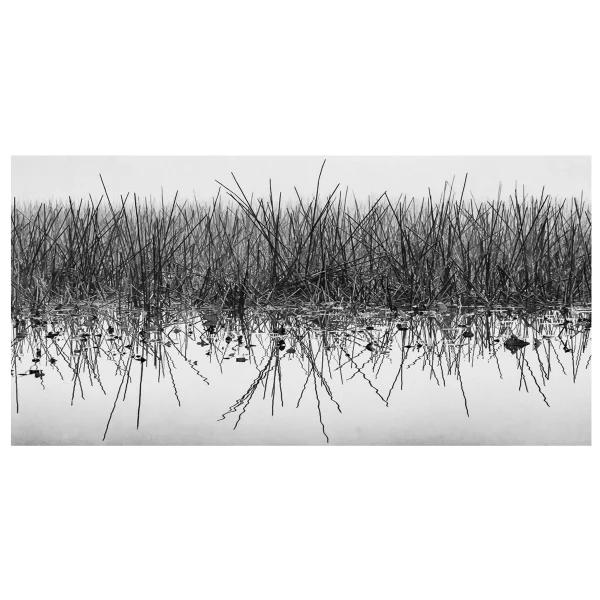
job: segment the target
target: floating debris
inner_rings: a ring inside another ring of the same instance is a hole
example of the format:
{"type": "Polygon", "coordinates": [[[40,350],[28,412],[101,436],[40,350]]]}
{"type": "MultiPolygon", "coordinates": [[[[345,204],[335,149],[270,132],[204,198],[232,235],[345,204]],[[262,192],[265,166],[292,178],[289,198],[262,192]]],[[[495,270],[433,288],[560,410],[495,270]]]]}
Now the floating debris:
{"type": "Polygon", "coordinates": [[[44,376],[44,375],[43,371],[36,369],[29,369],[27,372],[23,373],[19,373],[19,376],[23,376],[34,375],[35,378],[40,378],[44,376]]]}
{"type": "Polygon", "coordinates": [[[518,338],[513,334],[505,341],[505,347],[512,349],[517,349],[522,348],[530,344],[527,342],[518,338]]]}

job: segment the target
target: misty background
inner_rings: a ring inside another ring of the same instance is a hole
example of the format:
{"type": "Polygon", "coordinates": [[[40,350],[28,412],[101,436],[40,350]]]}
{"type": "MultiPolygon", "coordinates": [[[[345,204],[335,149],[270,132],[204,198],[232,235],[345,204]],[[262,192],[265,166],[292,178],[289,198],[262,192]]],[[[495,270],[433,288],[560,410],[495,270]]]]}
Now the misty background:
{"type": "Polygon", "coordinates": [[[209,200],[218,192],[217,180],[229,187],[234,186],[232,171],[247,195],[268,196],[270,178],[274,195],[281,193],[283,199],[295,198],[294,185],[303,198],[314,195],[321,165],[326,158],[320,186],[320,197],[329,194],[339,182],[341,189],[361,200],[387,192],[390,197],[427,197],[430,189],[434,201],[440,198],[446,182],[451,183],[454,177],[454,189],[460,196],[465,176],[469,173],[464,197],[485,200],[497,197],[499,184],[502,183],[502,199],[513,193],[517,185],[520,198],[524,187],[526,194],[540,195],[543,187],[546,194],[563,198],[577,197],[589,202],[591,194],[591,158],[579,156],[453,156],[439,157],[431,156],[401,157],[379,156],[356,157],[342,156],[27,156],[13,156],[11,163],[11,196],[20,200],[78,199],[91,197],[97,200],[104,192],[99,176],[101,174],[111,199],[135,193],[141,197],[160,198],[162,188],[165,199],[171,199],[177,191],[179,199],[194,198],[209,200]]]}

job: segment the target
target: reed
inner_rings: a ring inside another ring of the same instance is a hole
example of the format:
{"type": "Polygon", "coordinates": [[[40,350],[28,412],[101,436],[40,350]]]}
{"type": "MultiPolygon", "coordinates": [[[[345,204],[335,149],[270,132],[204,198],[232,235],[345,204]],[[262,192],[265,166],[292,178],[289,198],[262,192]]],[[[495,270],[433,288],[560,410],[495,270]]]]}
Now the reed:
{"type": "Polygon", "coordinates": [[[31,203],[13,201],[11,213],[12,306],[42,306],[94,300],[149,309],[168,306],[213,303],[242,311],[246,305],[285,302],[340,302],[395,306],[432,305],[440,301],[458,304],[571,304],[591,302],[591,209],[576,198],[561,200],[542,194],[538,197],[517,197],[480,202],[446,193],[441,200],[380,197],[360,203],[337,188],[325,196],[301,197],[286,202],[271,192],[267,198],[248,197],[234,179],[234,186],[220,184],[219,193],[210,203],[175,198],[168,202],[126,196],[116,201],[105,195],[99,200],[31,203]]]}

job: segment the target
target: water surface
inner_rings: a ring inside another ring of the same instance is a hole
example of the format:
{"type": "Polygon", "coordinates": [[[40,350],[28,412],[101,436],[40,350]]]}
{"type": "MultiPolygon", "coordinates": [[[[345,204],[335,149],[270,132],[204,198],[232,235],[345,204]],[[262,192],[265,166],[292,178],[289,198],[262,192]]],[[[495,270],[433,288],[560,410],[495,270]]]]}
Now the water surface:
{"type": "Polygon", "coordinates": [[[270,307],[246,312],[243,318],[214,307],[154,311],[122,310],[98,305],[64,307],[37,314],[24,310],[12,320],[12,444],[158,444],[183,445],[376,444],[380,445],[431,444],[591,444],[591,313],[583,309],[566,313],[556,310],[525,311],[521,309],[450,308],[439,311],[390,311],[383,308],[359,309],[331,304],[326,306],[270,307]]]}

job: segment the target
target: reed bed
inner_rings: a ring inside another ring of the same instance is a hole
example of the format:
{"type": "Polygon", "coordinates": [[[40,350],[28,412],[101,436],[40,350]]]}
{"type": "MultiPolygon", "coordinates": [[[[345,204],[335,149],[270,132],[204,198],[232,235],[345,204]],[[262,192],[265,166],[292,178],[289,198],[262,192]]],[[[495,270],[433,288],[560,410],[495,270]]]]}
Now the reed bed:
{"type": "Polygon", "coordinates": [[[234,186],[221,185],[213,202],[174,199],[169,202],[127,197],[61,202],[28,203],[13,201],[11,212],[12,306],[43,306],[94,300],[149,309],[178,304],[192,306],[210,302],[242,311],[245,306],[289,302],[340,302],[391,306],[430,306],[439,301],[455,304],[504,305],[583,304],[591,302],[591,209],[579,199],[558,200],[547,195],[501,199],[479,202],[449,193],[439,200],[391,199],[387,194],[361,203],[337,188],[325,196],[301,197],[285,202],[271,192],[267,198],[248,197],[234,178],[234,186]]]}

